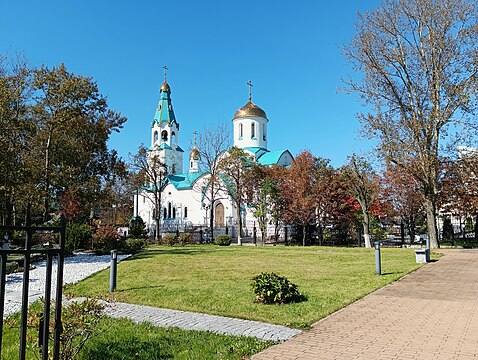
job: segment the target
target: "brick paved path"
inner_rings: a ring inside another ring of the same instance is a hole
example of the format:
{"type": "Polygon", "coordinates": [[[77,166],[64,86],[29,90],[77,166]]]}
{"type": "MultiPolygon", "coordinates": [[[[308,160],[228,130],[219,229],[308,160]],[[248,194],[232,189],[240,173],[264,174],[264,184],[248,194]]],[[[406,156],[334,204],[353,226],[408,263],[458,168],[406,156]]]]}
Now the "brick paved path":
{"type": "MultiPolygon", "coordinates": [[[[136,323],[148,322],[154,325],[164,327],[177,327],[186,330],[195,330],[210,331],[227,335],[255,337],[260,339],[267,340],[283,341],[301,333],[301,331],[283,326],[253,321],[185,311],[173,310],[140,305],[123,303],[119,302],[109,303],[102,301],[105,306],[105,314],[111,317],[118,318],[126,318],[131,320],[136,323]]],[[[77,298],[69,301],[81,301],[85,298],[77,298]]]]}
{"type": "Polygon", "coordinates": [[[478,359],[478,250],[447,250],[445,256],[398,281],[379,290],[359,301],[314,324],[311,330],[294,337],[290,340],[272,347],[253,357],[253,360],[288,359],[435,359],[478,359]]]}

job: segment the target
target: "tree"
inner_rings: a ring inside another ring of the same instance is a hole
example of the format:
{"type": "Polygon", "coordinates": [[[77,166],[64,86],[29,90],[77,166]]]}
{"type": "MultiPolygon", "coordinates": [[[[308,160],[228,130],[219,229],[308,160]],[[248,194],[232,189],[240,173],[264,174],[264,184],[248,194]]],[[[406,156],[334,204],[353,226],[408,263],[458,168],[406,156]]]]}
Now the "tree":
{"type": "Polygon", "coordinates": [[[382,176],[382,180],[383,190],[382,194],[384,199],[390,204],[392,208],[400,218],[402,222],[407,228],[411,243],[413,242],[415,237],[415,229],[419,222],[423,217],[424,210],[423,207],[423,196],[420,191],[419,186],[414,178],[400,171],[400,167],[389,164],[382,176]]]}
{"type": "Polygon", "coordinates": [[[161,220],[162,198],[162,191],[166,183],[168,171],[167,166],[160,160],[158,151],[149,151],[144,145],[140,145],[138,151],[131,159],[131,166],[136,171],[138,179],[138,184],[142,185],[143,190],[142,194],[150,200],[153,205],[153,217],[155,221],[155,234],[154,238],[157,243],[160,239],[161,220]]]}
{"type": "Polygon", "coordinates": [[[228,154],[221,160],[219,168],[226,191],[231,196],[236,209],[236,220],[238,228],[238,244],[242,246],[242,231],[243,227],[242,218],[242,209],[247,199],[247,183],[249,176],[247,175],[253,163],[253,158],[243,150],[235,146],[228,150],[228,154]]]}
{"type": "Polygon", "coordinates": [[[35,183],[33,180],[31,158],[34,147],[30,146],[35,135],[35,127],[31,112],[32,90],[32,72],[25,60],[18,58],[9,63],[0,56],[0,174],[1,224],[14,225],[20,216],[21,207],[26,207],[26,203],[34,202],[36,195],[35,183]]]}
{"type": "MultiPolygon", "coordinates": [[[[475,224],[478,224],[478,153],[475,149],[467,148],[469,149],[462,148],[459,159],[447,161],[444,167],[444,173],[441,184],[439,202],[442,209],[447,212],[460,216],[475,216],[475,224]]],[[[478,226],[475,226],[475,238],[478,239],[478,226]]]]}
{"type": "Polygon", "coordinates": [[[304,247],[306,243],[307,226],[316,218],[316,159],[307,149],[298,154],[294,161],[291,165],[286,174],[284,181],[281,185],[281,195],[285,201],[284,216],[284,220],[290,224],[297,224],[301,226],[303,231],[302,236],[302,243],[304,247]]]}
{"type": "Polygon", "coordinates": [[[201,168],[207,173],[205,183],[201,182],[197,182],[193,187],[194,191],[200,193],[203,198],[203,207],[209,206],[209,225],[211,236],[211,240],[213,239],[214,219],[214,203],[218,200],[223,189],[219,174],[219,165],[221,156],[230,145],[229,129],[226,123],[221,123],[212,128],[205,127],[197,138],[197,150],[199,151],[201,168]]]}
{"type": "Polygon", "coordinates": [[[34,109],[37,131],[33,145],[37,151],[38,182],[42,191],[43,205],[43,221],[47,221],[49,215],[51,202],[63,191],[74,186],[78,189],[82,189],[94,198],[96,194],[100,192],[103,177],[108,177],[111,169],[110,164],[118,160],[115,152],[107,151],[107,141],[112,131],[119,131],[126,119],[118,113],[108,109],[106,98],[99,93],[97,85],[91,78],[75,75],[67,71],[65,64],[50,69],[43,67],[34,71],[33,85],[35,90],[35,105],[34,109]]]}
{"type": "Polygon", "coordinates": [[[268,220],[272,210],[273,198],[278,192],[278,190],[273,178],[269,167],[257,164],[253,164],[249,171],[247,173],[248,178],[246,179],[247,205],[252,209],[252,213],[257,220],[261,234],[262,245],[264,244],[267,233],[267,228],[268,220]]]}
{"type": "Polygon", "coordinates": [[[378,184],[376,176],[371,167],[364,158],[354,154],[349,157],[349,161],[348,164],[341,168],[341,172],[347,182],[350,194],[360,205],[362,216],[363,235],[366,249],[371,247],[370,236],[370,217],[371,207],[378,197],[378,184]]]}
{"type": "Polygon", "coordinates": [[[268,211],[270,218],[270,222],[274,227],[274,238],[276,243],[278,241],[279,231],[279,227],[284,217],[286,199],[282,196],[281,189],[283,185],[287,171],[287,168],[277,165],[272,165],[268,170],[270,185],[268,197],[268,211]]]}
{"type": "Polygon", "coordinates": [[[143,220],[140,216],[135,216],[137,217],[132,218],[129,225],[129,236],[133,238],[138,238],[143,239],[147,238],[147,233],[146,226],[143,220]]]}
{"type": "Polygon", "coordinates": [[[420,186],[420,192],[424,195],[428,230],[432,247],[438,247],[436,219],[436,209],[440,168],[440,151],[448,145],[453,145],[456,140],[464,141],[476,122],[473,112],[476,105],[476,92],[478,88],[478,63],[476,59],[478,52],[478,11],[476,2],[469,0],[385,0],[377,10],[359,16],[356,26],[356,34],[350,45],[345,48],[345,54],[358,72],[364,75],[359,79],[346,81],[350,91],[358,93],[371,110],[360,117],[368,134],[379,139],[379,150],[384,159],[415,179],[420,186]]]}

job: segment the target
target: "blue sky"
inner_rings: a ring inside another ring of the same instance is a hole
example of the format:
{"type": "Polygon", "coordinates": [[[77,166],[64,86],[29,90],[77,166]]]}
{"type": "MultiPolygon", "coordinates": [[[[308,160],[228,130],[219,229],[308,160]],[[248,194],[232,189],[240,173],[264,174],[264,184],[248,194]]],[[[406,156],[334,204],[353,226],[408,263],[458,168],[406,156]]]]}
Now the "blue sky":
{"type": "Polygon", "coordinates": [[[230,122],[236,110],[247,102],[247,80],[253,81],[253,101],[267,112],[268,118],[269,150],[289,149],[294,155],[306,148],[316,155],[330,159],[333,165],[340,166],[352,152],[361,153],[371,148],[370,141],[359,137],[360,126],[355,115],[362,107],[356,96],[338,92],[342,84],[340,78],[352,73],[341,53],[341,48],[352,39],[357,12],[365,12],[378,6],[379,0],[359,1],[348,0],[331,2],[309,1],[156,1],[24,1],[0,1],[0,53],[13,57],[17,51],[23,53],[33,66],[45,65],[51,67],[64,62],[70,72],[95,78],[102,94],[108,97],[110,107],[121,112],[129,119],[121,132],[112,136],[110,147],[116,149],[125,159],[143,143],[150,145],[150,127],[159,97],[159,88],[163,80],[163,64],[169,66],[168,77],[175,114],[180,124],[179,143],[185,149],[189,149],[193,131],[225,121],[230,122]]]}

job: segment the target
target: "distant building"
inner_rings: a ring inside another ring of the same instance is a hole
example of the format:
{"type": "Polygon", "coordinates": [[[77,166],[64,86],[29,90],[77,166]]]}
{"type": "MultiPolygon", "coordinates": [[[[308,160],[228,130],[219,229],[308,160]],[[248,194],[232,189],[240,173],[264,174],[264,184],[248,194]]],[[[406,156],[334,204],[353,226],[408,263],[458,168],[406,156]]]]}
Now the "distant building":
{"type": "MultiPolygon", "coordinates": [[[[151,155],[156,155],[167,166],[168,176],[162,192],[162,210],[160,215],[163,232],[189,229],[200,226],[209,226],[209,210],[212,205],[214,212],[214,223],[216,228],[224,230],[227,224],[234,237],[233,227],[236,222],[236,211],[230,195],[224,193],[219,196],[220,199],[211,204],[203,195],[209,174],[200,168],[200,155],[195,143],[193,148],[189,155],[189,169],[183,171],[183,157],[184,151],[179,145],[179,124],[176,119],[171,101],[171,88],[165,80],[160,89],[160,98],[151,127],[151,155]]],[[[253,103],[249,91],[249,100],[245,105],[236,111],[232,121],[234,145],[250,153],[258,164],[288,166],[293,162],[293,156],[288,150],[270,151],[267,146],[268,136],[267,126],[269,121],[264,110],[253,103]]],[[[154,232],[153,204],[146,188],[134,196],[134,215],[142,218],[150,229],[150,234],[154,232]]],[[[242,212],[245,236],[250,235],[256,220],[251,211],[246,207],[242,212]]]]}

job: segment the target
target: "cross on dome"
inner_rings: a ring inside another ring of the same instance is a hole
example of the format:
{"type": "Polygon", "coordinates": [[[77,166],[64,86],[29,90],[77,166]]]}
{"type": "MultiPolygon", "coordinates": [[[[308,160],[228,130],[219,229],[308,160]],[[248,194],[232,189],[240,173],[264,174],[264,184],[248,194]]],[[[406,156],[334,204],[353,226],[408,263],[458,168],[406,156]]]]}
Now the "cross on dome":
{"type": "Polygon", "coordinates": [[[167,73],[168,67],[167,69],[167,65],[165,65],[163,66],[164,76],[164,82],[166,82],[167,73]]]}
{"type": "Polygon", "coordinates": [[[248,86],[248,90],[249,96],[248,94],[249,101],[252,101],[252,89],[253,85],[251,80],[248,80],[247,84],[248,86]]]}

